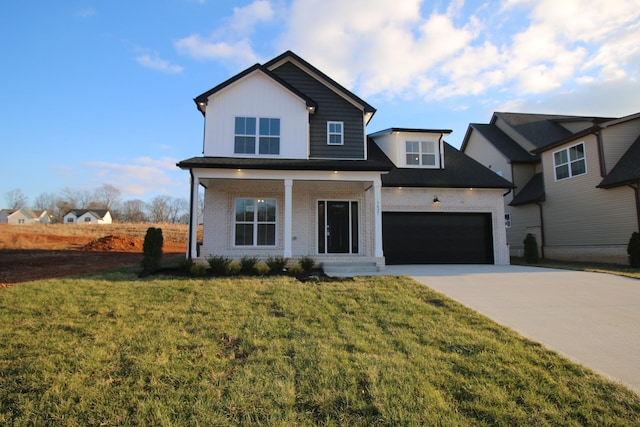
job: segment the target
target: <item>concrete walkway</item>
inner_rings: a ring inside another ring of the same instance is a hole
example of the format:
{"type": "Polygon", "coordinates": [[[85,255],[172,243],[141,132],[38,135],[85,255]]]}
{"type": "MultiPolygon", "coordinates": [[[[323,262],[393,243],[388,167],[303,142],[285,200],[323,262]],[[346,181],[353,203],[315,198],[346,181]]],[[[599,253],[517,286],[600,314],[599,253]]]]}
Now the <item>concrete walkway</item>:
{"type": "Polygon", "coordinates": [[[407,275],[503,325],[508,326],[527,338],[537,341],[577,362],[629,387],[640,394],[640,280],[604,274],[519,266],[465,265],[412,265],[408,266],[387,266],[382,275],[407,275]]]}

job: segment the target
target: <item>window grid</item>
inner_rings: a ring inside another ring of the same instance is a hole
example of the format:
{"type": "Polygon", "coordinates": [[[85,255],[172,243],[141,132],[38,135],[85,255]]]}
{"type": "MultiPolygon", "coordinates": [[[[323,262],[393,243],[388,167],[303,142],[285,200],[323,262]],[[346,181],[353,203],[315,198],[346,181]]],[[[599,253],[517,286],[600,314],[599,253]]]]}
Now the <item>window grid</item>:
{"type": "Polygon", "coordinates": [[[275,246],[276,236],[276,199],[236,199],[235,204],[235,231],[234,242],[235,246],[275,246]]]}
{"type": "Polygon", "coordinates": [[[280,137],[280,118],[274,118],[235,117],[234,153],[241,154],[279,155],[280,137]]]}
{"type": "Polygon", "coordinates": [[[343,145],[344,141],[343,122],[327,122],[327,144],[332,145],[343,145]]]}
{"type": "Polygon", "coordinates": [[[432,141],[405,141],[406,155],[406,164],[409,165],[436,166],[436,152],[435,143],[432,141]]]}
{"type": "Polygon", "coordinates": [[[557,181],[573,177],[579,175],[586,174],[586,160],[584,142],[580,143],[558,151],[553,153],[555,181],[557,181]]]}

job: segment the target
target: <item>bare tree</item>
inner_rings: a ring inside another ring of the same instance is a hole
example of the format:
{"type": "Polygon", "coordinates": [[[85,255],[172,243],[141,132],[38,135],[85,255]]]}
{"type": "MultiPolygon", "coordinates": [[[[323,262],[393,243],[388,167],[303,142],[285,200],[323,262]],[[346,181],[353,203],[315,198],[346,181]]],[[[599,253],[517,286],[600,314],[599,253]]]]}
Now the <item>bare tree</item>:
{"type": "Polygon", "coordinates": [[[120,202],[121,191],[112,185],[110,184],[104,184],[94,191],[93,199],[93,203],[97,204],[96,208],[101,209],[109,210],[116,209],[120,202]]]}
{"type": "Polygon", "coordinates": [[[165,195],[161,195],[153,198],[147,206],[150,221],[156,223],[168,222],[169,215],[170,197],[165,195]]]}
{"type": "Polygon", "coordinates": [[[178,198],[170,198],[169,203],[168,220],[172,223],[176,223],[181,222],[182,218],[185,214],[188,216],[188,211],[189,205],[186,199],[178,198]]]}
{"type": "Polygon", "coordinates": [[[18,209],[27,207],[28,201],[28,197],[23,193],[21,189],[17,188],[7,192],[5,195],[5,199],[7,203],[9,209],[18,209]]]}
{"type": "Polygon", "coordinates": [[[121,221],[126,222],[138,223],[146,221],[145,208],[145,202],[139,199],[132,200],[128,200],[122,203],[122,206],[120,212],[121,221]]]}
{"type": "Polygon", "coordinates": [[[51,217],[52,215],[52,222],[62,222],[62,216],[67,212],[61,212],[58,208],[58,196],[54,193],[48,193],[40,193],[35,199],[32,208],[39,210],[46,210],[51,217]]]}

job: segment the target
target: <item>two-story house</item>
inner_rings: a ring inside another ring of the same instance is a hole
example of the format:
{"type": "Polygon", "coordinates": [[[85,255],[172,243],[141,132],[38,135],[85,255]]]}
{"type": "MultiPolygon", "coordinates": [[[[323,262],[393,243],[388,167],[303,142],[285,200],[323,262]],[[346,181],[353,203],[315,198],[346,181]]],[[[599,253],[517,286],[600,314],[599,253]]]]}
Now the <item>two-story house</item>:
{"type": "Polygon", "coordinates": [[[267,63],[253,66],[195,98],[196,106],[204,117],[204,155],[179,162],[178,167],[191,172],[191,206],[188,257],[202,259],[216,254],[236,258],[245,256],[298,258],[309,255],[321,263],[367,263],[379,269],[388,263],[508,263],[502,196],[512,184],[444,142],[451,130],[393,128],[367,136],[366,127],[376,110],[370,105],[289,50],[267,63]],[[195,215],[200,186],[204,188],[203,239],[199,247],[196,242],[195,215]]]}
{"type": "Polygon", "coordinates": [[[507,237],[512,256],[523,256],[523,240],[528,232],[536,237],[542,256],[553,259],[627,263],[626,246],[632,233],[638,230],[640,223],[640,113],[618,119],[537,114],[502,113],[495,112],[489,124],[470,124],[460,150],[514,183],[515,190],[505,198],[505,213],[508,226],[507,237]]]}

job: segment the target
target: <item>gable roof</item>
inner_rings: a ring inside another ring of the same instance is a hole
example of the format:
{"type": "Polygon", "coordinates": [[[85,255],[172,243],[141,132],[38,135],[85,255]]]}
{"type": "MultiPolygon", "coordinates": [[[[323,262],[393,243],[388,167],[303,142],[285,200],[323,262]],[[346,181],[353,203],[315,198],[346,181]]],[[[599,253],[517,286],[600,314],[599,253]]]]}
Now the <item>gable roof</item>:
{"type": "Polygon", "coordinates": [[[265,63],[264,67],[270,70],[276,69],[283,64],[287,62],[291,62],[302,67],[306,72],[326,86],[338,93],[344,98],[361,107],[364,112],[370,115],[369,119],[375,114],[376,110],[375,108],[344,87],[290,50],[288,50],[277,57],[265,63]]]}
{"type": "Polygon", "coordinates": [[[103,219],[109,212],[109,210],[99,209],[71,209],[62,216],[65,216],[69,214],[72,214],[77,217],[79,217],[87,213],[88,213],[98,219],[103,219]]]}
{"type": "Polygon", "coordinates": [[[515,196],[509,204],[511,206],[517,206],[544,201],[545,199],[544,182],[542,173],[536,173],[530,180],[515,196]]]}
{"type": "Polygon", "coordinates": [[[518,162],[523,163],[536,162],[539,160],[539,156],[531,154],[494,124],[479,124],[471,123],[467,131],[461,151],[465,150],[471,130],[476,130],[492,145],[500,152],[511,162],[518,162]]]}
{"type": "Polygon", "coordinates": [[[638,137],[621,158],[611,171],[601,182],[597,187],[604,188],[609,188],[637,183],[640,181],[640,137],[638,137]]]}
{"type": "Polygon", "coordinates": [[[387,174],[382,176],[382,187],[410,187],[465,188],[513,188],[513,184],[508,181],[457,149],[445,142],[445,161],[444,168],[438,169],[416,168],[399,168],[395,167],[387,174]]]}
{"type": "Polygon", "coordinates": [[[204,107],[208,101],[209,97],[238,81],[254,73],[259,72],[271,79],[298,97],[305,101],[307,107],[313,108],[317,108],[317,103],[309,97],[273,73],[266,67],[259,64],[255,64],[209,90],[197,96],[194,100],[199,110],[204,116],[205,112],[204,107]]]}
{"type": "Polygon", "coordinates": [[[46,212],[46,210],[34,210],[27,208],[21,208],[17,209],[4,209],[0,210],[0,212],[8,217],[16,213],[21,212],[28,216],[32,217],[34,219],[38,219],[42,217],[46,212]]]}

